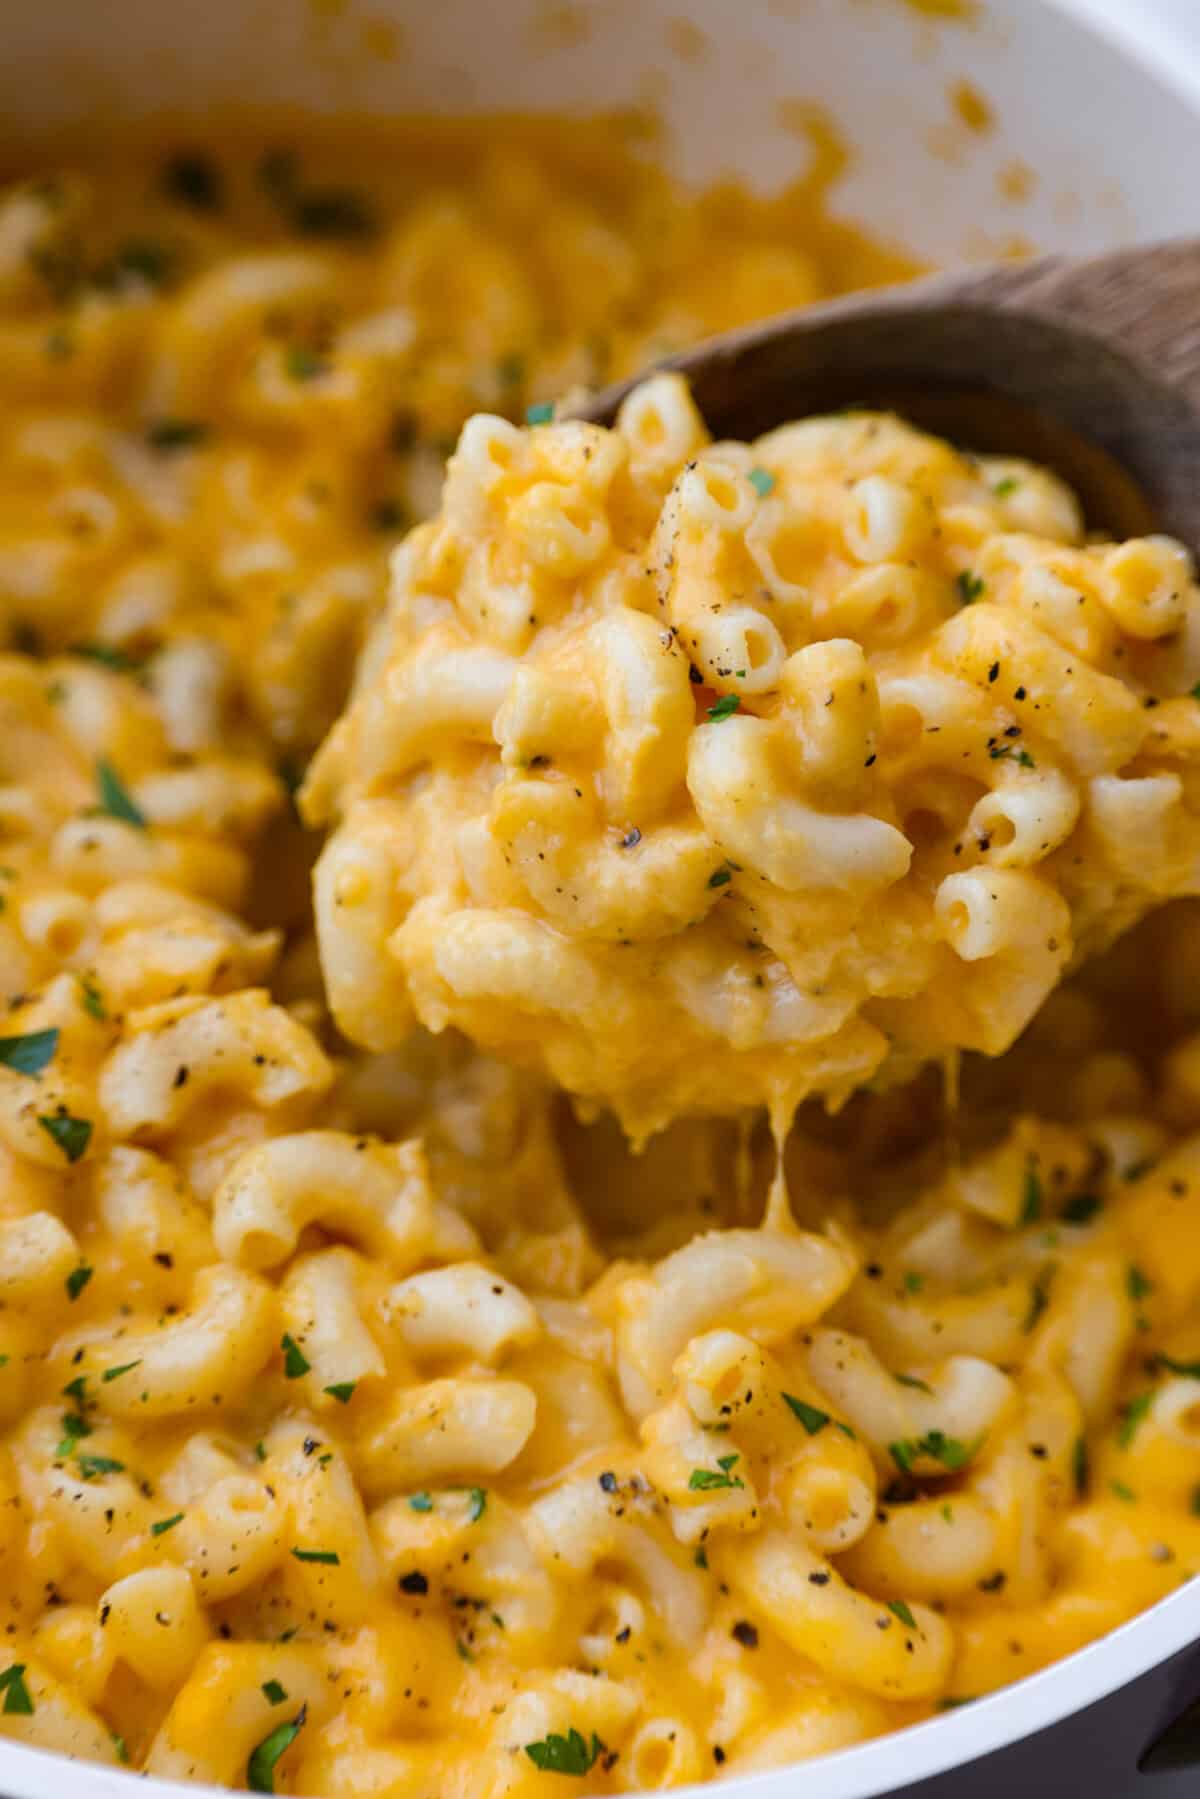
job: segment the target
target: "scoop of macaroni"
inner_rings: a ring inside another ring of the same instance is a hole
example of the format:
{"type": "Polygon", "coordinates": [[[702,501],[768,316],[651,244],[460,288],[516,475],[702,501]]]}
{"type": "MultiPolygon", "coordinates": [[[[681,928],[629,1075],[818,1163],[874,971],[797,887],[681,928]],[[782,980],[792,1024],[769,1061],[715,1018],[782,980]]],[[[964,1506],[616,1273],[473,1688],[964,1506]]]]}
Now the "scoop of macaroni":
{"type": "Polygon", "coordinates": [[[1012,1042],[1073,960],[1103,945],[1153,904],[1199,885],[1200,599],[1186,551],[1164,536],[1111,544],[1086,538],[1076,500],[1052,474],[1023,462],[968,456],[892,417],[862,413],[790,423],[751,444],[711,441],[680,377],[659,375],[630,394],[612,431],[569,419],[522,430],[495,416],[469,420],[450,463],[440,516],[414,532],[394,557],[391,606],[368,649],[351,706],[312,767],[305,800],[312,819],[341,815],[317,875],[317,920],[333,1008],[348,1035],[376,1049],[393,1045],[416,1017],[543,1068],[578,1097],[612,1105],[637,1136],[681,1113],[767,1103],[781,1116],[813,1092],[836,1104],[864,1082],[964,1047],[996,1055],[1012,1042]]]}

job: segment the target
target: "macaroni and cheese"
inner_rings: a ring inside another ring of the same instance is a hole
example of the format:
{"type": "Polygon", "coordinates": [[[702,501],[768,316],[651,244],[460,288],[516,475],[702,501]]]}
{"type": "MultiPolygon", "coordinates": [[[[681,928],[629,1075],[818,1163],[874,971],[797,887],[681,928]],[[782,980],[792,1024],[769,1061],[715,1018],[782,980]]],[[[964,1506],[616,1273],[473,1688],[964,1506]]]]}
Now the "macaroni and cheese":
{"type": "Polygon", "coordinates": [[[472,418],[450,463],[441,513],[410,536],[394,558],[391,606],[365,652],[354,702],[314,763],[303,798],[314,820],[341,814],[316,878],[317,921],[331,1005],[348,1036],[377,1050],[393,1046],[416,1018],[436,1030],[455,1024],[489,1049],[532,1062],[584,1101],[609,1105],[641,1137],[683,1113],[766,1104],[783,1126],[810,1092],[840,1101],[884,1068],[890,1079],[961,1048],[996,1054],[1012,1043],[1072,961],[1102,946],[1157,901],[1198,890],[1200,819],[1193,802],[1200,737],[1200,596],[1186,550],[1163,536],[1112,544],[1086,540],[1075,499],[1050,473],[1019,461],[971,457],[888,416],[860,413],[787,424],[751,444],[711,443],[680,376],[659,375],[631,392],[612,431],[566,419],[521,430],[497,416],[472,418]]]}
{"type": "Polygon", "coordinates": [[[652,1790],[816,1756],[967,1702],[1093,1639],[1200,1571],[1199,1023],[1196,914],[1171,907],[1053,993],[1062,970],[1194,878],[1195,593],[1177,546],[1090,543],[1062,486],[1027,464],[973,462],[887,418],[809,422],[748,447],[709,444],[678,383],[640,388],[615,435],[560,422],[522,434],[523,412],[714,328],[901,268],[819,210],[826,165],[780,201],[679,193],[595,128],[547,135],[509,125],[372,144],[116,153],[19,181],[0,199],[0,998],[0,1736],[65,1755],[263,1793],[462,1799],[652,1790]],[[341,705],[404,527],[437,508],[443,454],[463,433],[441,518],[407,538],[349,710],[308,780],[309,806],[344,814],[316,875],[323,969],[301,893],[308,856],[287,795],[341,705]],[[997,1052],[1032,1017],[1014,1051],[963,1060],[957,1110],[922,1061],[964,1044],[997,1052]],[[770,1131],[805,1090],[846,1097],[889,1053],[890,1084],[770,1131]],[[636,1156],[611,1118],[569,1108],[545,1074],[655,1135],[636,1156]]]}

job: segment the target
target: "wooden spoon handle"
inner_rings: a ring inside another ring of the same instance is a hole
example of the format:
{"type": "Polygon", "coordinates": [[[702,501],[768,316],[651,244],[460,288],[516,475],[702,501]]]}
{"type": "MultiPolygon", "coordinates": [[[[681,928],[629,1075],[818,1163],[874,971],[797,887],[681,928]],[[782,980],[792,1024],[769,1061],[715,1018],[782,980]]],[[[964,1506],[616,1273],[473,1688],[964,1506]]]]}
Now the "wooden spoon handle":
{"type": "MultiPolygon", "coordinates": [[[[1008,313],[1017,312],[1063,323],[1138,361],[1200,412],[1200,239],[1187,238],[1144,248],[1126,249],[1087,259],[1046,256],[1027,262],[932,277],[910,289],[909,303],[928,308],[965,304],[1008,313]]],[[[885,297],[903,302],[903,289],[885,297]]]]}
{"type": "MultiPolygon", "coordinates": [[[[724,334],[666,360],[689,379],[697,403],[714,434],[752,438],[790,419],[854,405],[898,410],[919,424],[976,450],[1026,455],[1055,467],[1079,492],[1090,520],[1122,535],[1162,528],[1200,549],[1200,240],[1184,240],[1078,260],[1057,257],[944,274],[894,288],[855,294],[724,334]]],[[[632,382],[594,395],[579,415],[608,423],[632,382]]]]}

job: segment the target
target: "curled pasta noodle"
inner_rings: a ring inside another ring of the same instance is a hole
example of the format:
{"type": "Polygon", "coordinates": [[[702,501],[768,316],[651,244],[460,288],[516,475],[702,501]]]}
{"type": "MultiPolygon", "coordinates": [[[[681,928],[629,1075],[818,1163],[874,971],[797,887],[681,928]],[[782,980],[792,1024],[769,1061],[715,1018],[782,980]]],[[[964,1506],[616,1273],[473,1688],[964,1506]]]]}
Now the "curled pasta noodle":
{"type": "Polygon", "coordinates": [[[289,1258],[306,1226],[313,1222],[347,1237],[360,1248],[384,1258],[398,1272],[412,1267],[429,1255],[454,1256],[468,1253],[477,1242],[469,1226],[434,1198],[422,1146],[415,1141],[391,1146],[330,1131],[312,1131],[279,1138],[253,1149],[234,1166],[214,1200],[214,1236],[224,1256],[255,1269],[270,1268],[289,1258]]]}

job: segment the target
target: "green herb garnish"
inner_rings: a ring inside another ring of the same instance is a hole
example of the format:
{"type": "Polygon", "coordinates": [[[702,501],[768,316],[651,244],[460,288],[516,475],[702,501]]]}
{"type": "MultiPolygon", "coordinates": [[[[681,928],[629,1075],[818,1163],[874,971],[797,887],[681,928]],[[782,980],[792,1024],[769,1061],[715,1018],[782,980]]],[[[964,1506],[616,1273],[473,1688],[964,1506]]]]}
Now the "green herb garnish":
{"type": "Polygon", "coordinates": [[[94,1270],[90,1265],[82,1264],[77,1267],[66,1277],[65,1286],[68,1297],[72,1302],[76,1301],[93,1276],[94,1270]]]}
{"type": "Polygon", "coordinates": [[[277,1727],[252,1751],[247,1764],[247,1783],[250,1790],[257,1793],[275,1794],[274,1775],[276,1766],[282,1755],[296,1739],[306,1720],[307,1707],[303,1704],[294,1719],[277,1727]]]}
{"type": "Polygon", "coordinates": [[[22,1035],[0,1037],[0,1064],[14,1071],[31,1077],[40,1074],[54,1057],[59,1039],[59,1031],[56,1026],[22,1035]]]}
{"type": "MultiPolygon", "coordinates": [[[[70,1164],[78,1161],[86,1151],[92,1135],[93,1126],[90,1121],[63,1114],[37,1115],[37,1123],[52,1139],[62,1151],[70,1164]]],[[[68,1279],[68,1291],[73,1299],[78,1294],[71,1291],[71,1283],[81,1271],[77,1270],[68,1279]]],[[[84,1275],[82,1285],[93,1272],[89,1268],[84,1275]]]]}
{"type": "Polygon", "coordinates": [[[147,820],[126,789],[112,764],[105,758],[100,758],[96,764],[96,773],[99,796],[99,811],[104,814],[143,830],[148,828],[147,820]]]}
{"type": "Polygon", "coordinates": [[[718,1470],[711,1470],[695,1468],[691,1472],[688,1483],[689,1490],[700,1491],[719,1489],[740,1489],[744,1487],[744,1482],[740,1477],[732,1474],[731,1470],[740,1458],[736,1453],[718,1458],[718,1470]]]}
{"type": "Polygon", "coordinates": [[[916,1621],[908,1604],[902,1600],[886,1601],[888,1610],[892,1612],[909,1630],[916,1630],[916,1621]]]}
{"type": "Polygon", "coordinates": [[[1148,1391],[1134,1397],[1121,1410],[1121,1421],[1118,1432],[1118,1443],[1123,1448],[1129,1447],[1141,1423],[1146,1416],[1153,1402],[1154,1394],[1148,1391]]]}
{"type": "Polygon", "coordinates": [[[524,1745],[525,1753],[540,1771],[581,1777],[586,1775],[605,1751],[605,1745],[594,1731],[589,1744],[577,1729],[571,1727],[565,1736],[549,1732],[544,1739],[524,1745]]]}
{"type": "Polygon", "coordinates": [[[986,584],[983,578],[971,571],[964,570],[957,575],[955,584],[962,604],[969,604],[974,602],[984,593],[986,584]]]}
{"type": "Polygon", "coordinates": [[[816,1435],[832,1421],[829,1414],[784,1391],[782,1397],[789,1408],[802,1425],[809,1436],[816,1435]]]}
{"type": "Polygon", "coordinates": [[[291,1552],[294,1558],[302,1562],[336,1566],[340,1565],[340,1558],[338,1552],[327,1550],[309,1550],[294,1547],[291,1552]]]}
{"type": "Polygon", "coordinates": [[[902,1439],[888,1445],[890,1456],[903,1473],[911,1473],[915,1461],[921,1456],[940,1462],[949,1472],[955,1472],[967,1465],[977,1451],[979,1444],[969,1445],[936,1429],[917,1439],[902,1439]]]}
{"type": "Polygon", "coordinates": [[[0,1675],[0,1690],[4,1694],[2,1710],[5,1714],[29,1716],[34,1715],[34,1704],[24,1679],[26,1664],[14,1663],[0,1675]]]}
{"type": "Polygon", "coordinates": [[[1035,1168],[1031,1165],[1026,1168],[1024,1179],[1021,1216],[1020,1221],[1022,1225],[1026,1226],[1038,1220],[1042,1216],[1043,1194],[1040,1178],[1035,1168]]]}
{"type": "Polygon", "coordinates": [[[141,1365],[141,1358],[126,1364],[119,1365],[106,1369],[101,1376],[102,1383],[107,1384],[131,1371],[141,1365]]]}
{"type": "Polygon", "coordinates": [[[78,1464],[83,1480],[88,1481],[106,1475],[125,1472],[125,1464],[112,1458],[96,1454],[81,1454],[78,1458],[78,1464]]]}
{"type": "Polygon", "coordinates": [[[150,1527],[152,1537],[158,1537],[165,1534],[182,1522],[185,1515],[182,1511],[165,1519],[153,1522],[150,1527]]]}
{"type": "Polygon", "coordinates": [[[348,1403],[354,1392],[357,1383],[353,1381],[330,1384],[322,1390],[340,1403],[344,1405],[348,1403]]]}
{"type": "Polygon", "coordinates": [[[759,497],[765,497],[770,494],[776,483],[776,477],[771,472],[760,466],[755,466],[748,472],[748,479],[759,497]]]}
{"type": "Polygon", "coordinates": [[[740,696],[733,694],[725,694],[718,698],[713,705],[707,709],[707,718],[713,722],[719,722],[730,717],[738,711],[741,705],[740,696]]]}
{"type": "Polygon", "coordinates": [[[290,1334],[286,1333],[282,1337],[280,1346],[284,1354],[284,1368],[285,1376],[288,1380],[299,1378],[310,1371],[310,1364],[290,1334]]]}

